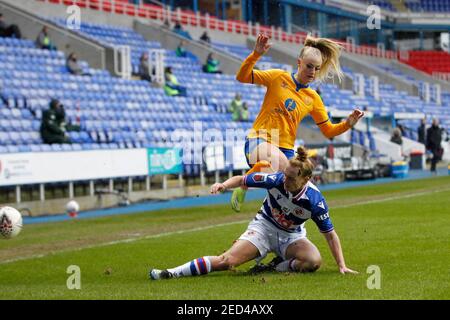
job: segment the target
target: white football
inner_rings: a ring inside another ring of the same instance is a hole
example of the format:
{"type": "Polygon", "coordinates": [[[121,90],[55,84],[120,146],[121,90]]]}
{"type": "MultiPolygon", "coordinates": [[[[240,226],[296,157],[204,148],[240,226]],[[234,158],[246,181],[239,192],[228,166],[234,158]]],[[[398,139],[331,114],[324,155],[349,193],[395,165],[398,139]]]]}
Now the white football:
{"type": "Polygon", "coordinates": [[[0,208],[0,234],[3,238],[8,239],[15,237],[19,234],[22,228],[22,217],[20,212],[14,208],[6,206],[0,208]]]}
{"type": "Polygon", "coordinates": [[[66,205],[66,210],[68,214],[71,214],[78,213],[79,209],[80,209],[79,204],[74,200],[70,200],[66,205]]]}

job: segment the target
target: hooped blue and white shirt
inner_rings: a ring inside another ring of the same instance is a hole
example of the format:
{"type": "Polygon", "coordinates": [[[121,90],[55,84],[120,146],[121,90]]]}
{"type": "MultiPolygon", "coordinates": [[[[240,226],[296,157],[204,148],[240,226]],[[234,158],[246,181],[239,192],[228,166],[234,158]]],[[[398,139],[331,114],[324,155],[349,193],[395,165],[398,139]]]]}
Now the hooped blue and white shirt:
{"type": "Polygon", "coordinates": [[[334,228],[330,218],[327,204],[323,196],[317,187],[309,181],[298,194],[294,195],[287,191],[284,187],[285,174],[280,172],[269,174],[257,172],[244,176],[244,184],[249,187],[263,188],[268,190],[268,195],[266,197],[259,213],[266,219],[278,228],[288,232],[302,232],[304,228],[304,223],[311,218],[323,234],[332,231],[334,228]]]}

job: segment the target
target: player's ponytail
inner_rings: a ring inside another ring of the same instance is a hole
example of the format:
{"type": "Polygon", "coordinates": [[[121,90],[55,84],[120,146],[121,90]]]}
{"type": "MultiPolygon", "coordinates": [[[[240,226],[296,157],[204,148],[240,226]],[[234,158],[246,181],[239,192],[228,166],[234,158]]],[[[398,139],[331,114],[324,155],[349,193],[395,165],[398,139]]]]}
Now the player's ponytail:
{"type": "Polygon", "coordinates": [[[308,156],[308,152],[306,148],[302,147],[298,147],[297,149],[297,153],[296,157],[290,160],[290,164],[295,167],[299,169],[298,176],[305,177],[310,177],[312,176],[312,172],[314,168],[314,165],[308,156]]]}
{"type": "Polygon", "coordinates": [[[340,82],[345,77],[341,69],[339,58],[343,47],[337,43],[328,39],[324,38],[315,38],[308,35],[305,40],[304,45],[300,53],[299,57],[302,58],[307,54],[309,54],[314,48],[320,51],[322,58],[322,62],[321,69],[317,73],[316,79],[320,82],[332,77],[337,76],[340,82]]]}

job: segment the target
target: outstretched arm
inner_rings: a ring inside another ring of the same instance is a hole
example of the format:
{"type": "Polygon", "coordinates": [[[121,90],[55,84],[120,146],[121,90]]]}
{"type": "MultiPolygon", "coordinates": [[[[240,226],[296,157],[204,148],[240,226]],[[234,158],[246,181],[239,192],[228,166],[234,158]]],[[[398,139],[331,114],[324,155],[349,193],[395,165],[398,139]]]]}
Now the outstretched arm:
{"type": "Polygon", "coordinates": [[[359,272],[347,268],[345,262],[339,238],[335,230],[333,230],[327,233],[324,233],[324,237],[325,237],[332,253],[334,257],[339,268],[340,273],[344,274],[347,273],[357,274],[359,272]]]}
{"type": "Polygon", "coordinates": [[[211,188],[211,193],[215,194],[226,191],[228,189],[243,186],[255,188],[270,189],[277,186],[281,185],[284,181],[285,176],[282,172],[272,173],[257,172],[253,172],[243,176],[241,175],[233,177],[229,179],[222,183],[218,183],[214,184],[211,188]]]}
{"type": "Polygon", "coordinates": [[[349,116],[346,120],[341,122],[337,124],[333,124],[329,118],[321,122],[316,123],[320,129],[323,134],[328,138],[332,138],[341,134],[345,132],[351,128],[364,116],[364,112],[356,108],[349,116]]]}
{"type": "Polygon", "coordinates": [[[257,38],[254,50],[244,61],[241,66],[236,76],[237,80],[244,83],[254,83],[253,69],[258,59],[270,49],[271,45],[268,41],[269,41],[269,37],[260,33],[257,38]]]}
{"type": "Polygon", "coordinates": [[[222,183],[215,183],[211,188],[210,193],[212,194],[216,194],[220,192],[225,192],[227,189],[239,187],[243,185],[244,185],[243,178],[243,176],[233,176],[233,177],[229,179],[222,183]]]}

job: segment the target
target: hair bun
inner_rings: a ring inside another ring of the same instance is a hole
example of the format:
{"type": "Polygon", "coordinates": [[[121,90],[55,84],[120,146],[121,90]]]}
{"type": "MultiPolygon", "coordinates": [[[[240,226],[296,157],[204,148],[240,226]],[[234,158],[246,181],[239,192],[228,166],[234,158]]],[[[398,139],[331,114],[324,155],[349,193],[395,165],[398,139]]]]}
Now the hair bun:
{"type": "Polygon", "coordinates": [[[297,150],[297,159],[302,162],[305,162],[307,160],[308,156],[307,150],[303,147],[298,147],[297,150]]]}

